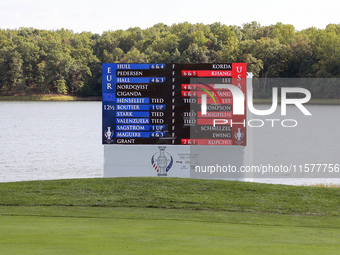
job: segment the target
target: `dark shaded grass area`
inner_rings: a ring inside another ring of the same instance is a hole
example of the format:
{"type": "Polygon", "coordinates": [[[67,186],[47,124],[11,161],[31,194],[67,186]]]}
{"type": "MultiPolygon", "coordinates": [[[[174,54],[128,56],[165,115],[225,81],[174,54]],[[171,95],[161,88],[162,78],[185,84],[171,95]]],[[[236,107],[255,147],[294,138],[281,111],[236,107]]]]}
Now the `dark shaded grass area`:
{"type": "Polygon", "coordinates": [[[340,189],[321,187],[294,186],[218,180],[208,180],[173,178],[155,178],[151,177],[141,178],[127,178],[82,179],[4,183],[0,184],[0,205],[5,206],[71,206],[94,207],[121,207],[154,208],[240,212],[271,213],[279,214],[333,216],[340,216],[340,189]]]}

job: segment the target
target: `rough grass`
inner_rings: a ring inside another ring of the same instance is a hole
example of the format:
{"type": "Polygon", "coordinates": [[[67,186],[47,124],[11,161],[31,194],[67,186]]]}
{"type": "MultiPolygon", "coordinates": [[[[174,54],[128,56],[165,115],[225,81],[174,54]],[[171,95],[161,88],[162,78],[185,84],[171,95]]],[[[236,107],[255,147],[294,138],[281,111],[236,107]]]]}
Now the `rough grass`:
{"type": "Polygon", "coordinates": [[[314,187],[279,185],[217,180],[206,180],[175,178],[106,178],[104,179],[83,179],[5,183],[0,184],[0,205],[7,206],[78,206],[156,208],[240,212],[311,215],[340,216],[340,189],[332,189],[325,187],[314,187]]]}

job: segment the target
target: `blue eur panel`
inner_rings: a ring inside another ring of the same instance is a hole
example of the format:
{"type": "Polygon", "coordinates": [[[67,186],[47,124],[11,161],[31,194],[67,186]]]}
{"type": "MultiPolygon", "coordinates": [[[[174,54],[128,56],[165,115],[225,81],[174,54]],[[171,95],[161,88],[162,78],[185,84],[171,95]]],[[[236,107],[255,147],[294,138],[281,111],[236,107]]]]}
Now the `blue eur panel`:
{"type": "Polygon", "coordinates": [[[102,93],[109,93],[116,94],[116,83],[115,85],[116,77],[116,71],[115,64],[102,64],[102,93]]]}
{"type": "Polygon", "coordinates": [[[166,64],[164,63],[155,64],[115,63],[104,63],[102,66],[102,138],[103,144],[116,144],[116,138],[131,137],[153,138],[158,137],[162,137],[165,135],[166,125],[151,125],[150,115],[150,111],[161,111],[166,109],[166,104],[150,104],[150,98],[146,97],[117,97],[117,84],[143,84],[164,85],[166,82],[166,77],[117,77],[117,70],[156,70],[154,71],[148,71],[153,76],[157,76],[158,72],[165,76],[166,64]]]}
{"type": "Polygon", "coordinates": [[[116,143],[115,136],[115,131],[114,133],[116,123],[114,118],[115,114],[115,110],[116,88],[116,83],[115,85],[116,75],[115,64],[102,64],[102,122],[102,143],[107,144],[116,143]]]}

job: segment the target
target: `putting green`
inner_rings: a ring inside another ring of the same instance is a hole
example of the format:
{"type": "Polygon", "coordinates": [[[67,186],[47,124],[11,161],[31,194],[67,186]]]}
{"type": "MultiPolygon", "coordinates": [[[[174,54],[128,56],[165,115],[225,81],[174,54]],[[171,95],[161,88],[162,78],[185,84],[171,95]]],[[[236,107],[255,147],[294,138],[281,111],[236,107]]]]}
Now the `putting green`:
{"type": "Polygon", "coordinates": [[[336,226],[332,226],[331,222],[332,218],[325,218],[322,227],[318,223],[323,218],[310,216],[290,216],[284,215],[214,212],[136,208],[109,208],[57,207],[0,207],[0,254],[83,254],[228,254],[339,254],[340,246],[340,231],[338,221],[336,226]]]}

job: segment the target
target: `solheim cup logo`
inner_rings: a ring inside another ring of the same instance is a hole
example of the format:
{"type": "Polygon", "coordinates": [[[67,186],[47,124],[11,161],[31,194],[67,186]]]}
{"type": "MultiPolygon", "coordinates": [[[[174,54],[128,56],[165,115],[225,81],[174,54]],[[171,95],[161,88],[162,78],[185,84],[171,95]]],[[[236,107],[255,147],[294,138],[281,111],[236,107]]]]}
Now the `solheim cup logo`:
{"type": "Polygon", "coordinates": [[[243,142],[242,140],[245,134],[244,131],[241,131],[241,128],[236,128],[238,129],[237,133],[235,130],[234,135],[236,139],[236,142],[235,143],[239,145],[243,143],[243,142]]]}
{"type": "Polygon", "coordinates": [[[165,152],[166,146],[158,146],[158,147],[160,151],[154,154],[151,159],[151,163],[153,167],[157,172],[157,176],[167,176],[167,172],[169,171],[173,164],[173,158],[168,152],[166,156],[165,152]],[[159,154],[157,158],[156,157],[157,154],[159,154]]]}
{"type": "Polygon", "coordinates": [[[112,142],[112,138],[114,134],[114,133],[115,132],[111,131],[111,127],[107,127],[107,129],[104,133],[104,135],[106,139],[105,141],[108,143],[111,143],[112,142]]]}

